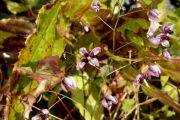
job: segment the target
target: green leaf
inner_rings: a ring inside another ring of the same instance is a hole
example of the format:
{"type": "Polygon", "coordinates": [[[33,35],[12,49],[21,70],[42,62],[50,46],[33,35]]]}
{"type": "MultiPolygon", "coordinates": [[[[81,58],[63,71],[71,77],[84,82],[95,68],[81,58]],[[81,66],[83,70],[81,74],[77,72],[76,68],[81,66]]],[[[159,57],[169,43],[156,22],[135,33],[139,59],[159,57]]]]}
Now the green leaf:
{"type": "Polygon", "coordinates": [[[105,65],[101,67],[100,68],[100,76],[106,77],[107,75],[108,74],[113,71],[113,66],[111,65],[105,65]]]}
{"type": "Polygon", "coordinates": [[[144,45],[143,38],[132,32],[128,31],[127,32],[126,36],[128,40],[132,43],[133,46],[139,49],[143,49],[142,48],[144,45]]]}
{"type": "Polygon", "coordinates": [[[33,7],[34,7],[38,6],[41,0],[21,0],[22,2],[27,4],[28,6],[33,7]]]}
{"type": "Polygon", "coordinates": [[[11,118],[11,120],[17,120],[22,119],[22,115],[24,114],[22,114],[24,110],[24,107],[21,101],[20,100],[21,97],[18,97],[16,101],[15,99],[12,104],[12,106],[9,113],[10,113],[9,118],[11,118]]]}
{"type": "Polygon", "coordinates": [[[10,12],[14,14],[15,14],[27,11],[28,9],[29,11],[29,7],[26,5],[12,1],[7,1],[6,4],[7,2],[7,7],[10,12]]]}
{"type": "Polygon", "coordinates": [[[171,117],[171,116],[175,115],[175,112],[171,110],[169,110],[169,106],[165,105],[161,108],[162,112],[163,110],[167,116],[167,117],[171,117]]]}
{"type": "Polygon", "coordinates": [[[152,2],[152,0],[140,0],[140,2],[142,2],[146,4],[146,5],[150,5],[152,2]]]}
{"type": "MultiPolygon", "coordinates": [[[[161,89],[166,92],[167,92],[169,96],[175,100],[179,101],[177,100],[179,100],[178,92],[176,86],[174,86],[170,83],[166,85],[161,89]],[[169,85],[170,84],[172,85],[169,85]]],[[[180,91],[179,90],[179,92],[180,92],[180,91]]]]}
{"type": "Polygon", "coordinates": [[[135,103],[134,99],[125,99],[122,106],[122,110],[123,112],[127,112],[130,111],[135,103]]]}
{"type": "Polygon", "coordinates": [[[140,29],[141,28],[145,30],[147,30],[149,26],[149,22],[147,20],[140,18],[135,18],[137,19],[134,18],[132,19],[126,20],[124,24],[121,26],[117,28],[117,31],[122,33],[122,36],[125,40],[125,35],[126,37],[125,32],[126,30],[131,31],[135,33],[137,33],[140,29]]]}
{"type": "MultiPolygon", "coordinates": [[[[47,56],[57,55],[61,56],[64,51],[65,44],[64,43],[65,38],[63,37],[58,38],[56,34],[57,32],[56,27],[57,29],[58,16],[61,9],[61,1],[57,1],[51,8],[47,9],[43,6],[39,13],[38,17],[36,21],[37,25],[37,30],[30,36],[28,38],[26,42],[26,46],[20,53],[19,59],[16,64],[15,67],[16,69],[22,66],[23,65],[31,65],[31,63],[36,63],[41,60],[47,56]]],[[[39,82],[35,89],[31,86],[36,84],[36,83],[29,81],[28,78],[24,77],[19,79],[18,82],[13,77],[16,77],[16,72],[14,72],[12,76],[12,79],[10,82],[11,86],[11,92],[18,96],[11,100],[13,101],[12,102],[16,101],[19,96],[23,95],[24,99],[27,99],[27,101],[32,101],[27,105],[23,107],[25,107],[25,111],[19,110],[17,108],[17,112],[22,114],[21,115],[22,117],[23,113],[27,116],[23,116],[28,118],[32,106],[36,100],[37,97],[44,92],[46,85],[48,82],[47,81],[43,81],[39,82]],[[34,97],[29,96],[28,93],[33,95],[34,97]],[[17,94],[17,91],[21,91],[19,92],[17,94]],[[24,92],[23,93],[22,90],[23,89],[24,92]],[[24,96],[25,91],[26,94],[24,96]],[[32,92],[37,91],[34,93],[32,92]]],[[[9,116],[9,119],[12,119],[18,117],[14,114],[11,116],[9,116]]],[[[35,66],[29,66],[34,69],[33,67],[37,67],[35,66]]],[[[18,104],[22,105],[22,101],[18,104]]],[[[60,17],[61,20],[64,17],[60,17]]],[[[67,26],[63,26],[61,27],[65,27],[67,26]]]]}
{"type": "Polygon", "coordinates": [[[63,53],[65,45],[63,44],[64,40],[64,38],[61,38],[57,39],[56,32],[56,25],[58,21],[58,15],[60,11],[61,5],[61,3],[60,2],[56,2],[56,4],[49,9],[46,9],[44,6],[40,11],[36,22],[37,24],[37,31],[29,37],[27,41],[26,46],[21,52],[19,61],[18,62],[19,65],[28,64],[26,63],[32,62],[36,62],[42,59],[46,56],[55,55],[60,55],[63,53]]]}
{"type": "Polygon", "coordinates": [[[143,90],[145,94],[151,97],[157,98],[159,101],[166,105],[169,105],[170,106],[179,113],[180,113],[180,104],[169,96],[168,94],[163,92],[160,90],[156,88],[151,85],[148,86],[150,87],[148,87],[144,85],[140,85],[142,86],[142,90],[143,90]]]}
{"type": "Polygon", "coordinates": [[[98,120],[102,117],[103,113],[102,107],[100,103],[99,92],[99,90],[94,86],[88,82],[88,77],[84,72],[83,77],[79,76],[73,76],[76,81],[77,87],[77,89],[71,91],[72,95],[72,99],[78,102],[75,103],[76,106],[79,110],[81,114],[85,119],[90,120],[98,120]]]}

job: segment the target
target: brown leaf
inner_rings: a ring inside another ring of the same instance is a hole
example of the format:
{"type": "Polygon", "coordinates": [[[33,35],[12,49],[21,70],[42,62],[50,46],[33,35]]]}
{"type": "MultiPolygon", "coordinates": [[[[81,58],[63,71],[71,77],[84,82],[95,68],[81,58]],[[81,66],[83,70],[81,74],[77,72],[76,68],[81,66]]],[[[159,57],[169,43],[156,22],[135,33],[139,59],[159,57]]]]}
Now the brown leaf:
{"type": "Polygon", "coordinates": [[[34,29],[34,25],[28,21],[27,21],[23,19],[3,19],[1,20],[0,21],[0,29],[3,30],[14,33],[21,34],[28,34],[32,33],[34,29]]]}

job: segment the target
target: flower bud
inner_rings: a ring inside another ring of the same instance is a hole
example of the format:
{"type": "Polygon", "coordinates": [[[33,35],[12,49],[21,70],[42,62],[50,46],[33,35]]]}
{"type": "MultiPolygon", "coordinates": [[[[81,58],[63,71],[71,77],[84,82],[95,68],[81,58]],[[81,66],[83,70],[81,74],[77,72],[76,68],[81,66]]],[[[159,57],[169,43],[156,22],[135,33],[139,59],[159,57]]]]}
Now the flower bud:
{"type": "Polygon", "coordinates": [[[136,77],[136,78],[133,83],[134,88],[135,88],[139,85],[140,81],[144,79],[143,74],[138,74],[136,77]]]}
{"type": "Polygon", "coordinates": [[[159,19],[158,15],[159,17],[160,11],[156,9],[153,9],[148,12],[148,17],[150,21],[157,21],[159,19]]]}
{"type": "Polygon", "coordinates": [[[162,53],[163,55],[166,59],[171,60],[171,56],[169,52],[167,52],[169,51],[165,49],[165,51],[164,49],[162,53]]]}
{"type": "Polygon", "coordinates": [[[112,103],[111,105],[105,98],[101,101],[102,106],[104,107],[109,111],[110,111],[112,107],[112,103]]]}
{"type": "Polygon", "coordinates": [[[65,77],[65,79],[63,80],[65,84],[66,85],[71,88],[74,89],[76,89],[77,85],[76,87],[76,83],[75,80],[71,77],[65,77]]]}
{"type": "Polygon", "coordinates": [[[162,46],[168,48],[166,47],[170,47],[170,44],[168,40],[164,40],[160,42],[162,43],[161,44],[162,46]]]}
{"type": "Polygon", "coordinates": [[[110,101],[112,101],[113,104],[117,104],[118,102],[117,98],[116,97],[111,95],[107,95],[105,98],[110,101]]]}

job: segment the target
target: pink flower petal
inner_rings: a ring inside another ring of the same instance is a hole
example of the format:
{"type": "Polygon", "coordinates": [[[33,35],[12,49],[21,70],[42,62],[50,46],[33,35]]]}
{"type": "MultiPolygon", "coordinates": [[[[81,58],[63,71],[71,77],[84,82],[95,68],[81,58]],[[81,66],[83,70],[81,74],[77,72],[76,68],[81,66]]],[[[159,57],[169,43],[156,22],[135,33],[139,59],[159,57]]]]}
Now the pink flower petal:
{"type": "Polygon", "coordinates": [[[81,60],[77,63],[76,68],[78,70],[82,69],[85,65],[86,63],[81,60]]]}
{"type": "Polygon", "coordinates": [[[111,95],[107,95],[105,98],[108,100],[112,101],[114,103],[112,104],[117,104],[118,102],[118,101],[116,97],[111,95]]]}
{"type": "Polygon", "coordinates": [[[92,58],[90,59],[89,60],[89,64],[96,67],[99,67],[99,62],[97,58],[92,58]]]}
{"type": "Polygon", "coordinates": [[[164,47],[170,47],[170,44],[168,40],[163,40],[162,42],[161,40],[161,45],[164,47]]]}
{"type": "Polygon", "coordinates": [[[161,25],[157,22],[155,21],[151,21],[150,24],[150,26],[147,33],[147,37],[151,37],[158,29],[161,25]]]}
{"type": "Polygon", "coordinates": [[[89,54],[86,48],[83,47],[79,49],[79,53],[83,56],[85,56],[89,54]]]}
{"type": "Polygon", "coordinates": [[[93,49],[90,53],[90,55],[94,55],[92,56],[96,55],[101,52],[101,48],[99,47],[97,47],[93,49]]]}
{"type": "Polygon", "coordinates": [[[68,92],[68,91],[63,83],[61,83],[60,86],[63,91],[68,92]]]}
{"type": "Polygon", "coordinates": [[[171,60],[171,56],[169,52],[165,49],[164,51],[163,49],[163,53],[162,53],[165,58],[169,60],[171,60]]]}
{"type": "Polygon", "coordinates": [[[75,80],[71,77],[65,77],[64,82],[67,86],[73,89],[76,89],[77,85],[76,87],[76,83],[75,80]]]}
{"type": "Polygon", "coordinates": [[[158,39],[154,37],[151,37],[147,40],[150,40],[148,41],[154,45],[159,45],[160,43],[160,39],[158,39]]]}

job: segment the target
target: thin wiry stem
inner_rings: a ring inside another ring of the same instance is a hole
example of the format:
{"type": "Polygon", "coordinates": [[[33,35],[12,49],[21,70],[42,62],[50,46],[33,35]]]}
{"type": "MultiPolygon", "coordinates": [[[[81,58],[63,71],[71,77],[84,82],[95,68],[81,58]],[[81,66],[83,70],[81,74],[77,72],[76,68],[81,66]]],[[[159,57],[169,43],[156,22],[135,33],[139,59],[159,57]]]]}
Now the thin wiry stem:
{"type": "Polygon", "coordinates": [[[149,104],[157,100],[157,98],[152,98],[148,100],[146,100],[146,101],[135,105],[128,113],[123,116],[125,117],[121,119],[124,120],[138,107],[146,104],[149,104]]]}
{"type": "Polygon", "coordinates": [[[118,68],[115,70],[107,74],[106,77],[114,73],[115,72],[124,68],[135,63],[139,62],[141,61],[136,61],[138,62],[134,62],[130,64],[128,64],[118,68]]]}
{"type": "MultiPolygon", "coordinates": [[[[58,120],[64,120],[60,118],[50,113],[49,112],[49,116],[50,116],[58,120]]],[[[40,111],[41,111],[41,109],[33,105],[32,106],[32,107],[40,111]]]]}
{"type": "Polygon", "coordinates": [[[106,25],[113,31],[113,28],[109,25],[97,14],[97,17],[106,25]]]}
{"type": "Polygon", "coordinates": [[[62,100],[58,95],[57,97],[61,103],[68,113],[68,114],[71,119],[72,120],[73,120],[73,118],[71,114],[66,106],[62,100]]]}
{"type": "Polygon", "coordinates": [[[59,100],[57,101],[52,105],[49,107],[49,110],[53,107],[59,102],[61,101],[59,100]]]}
{"type": "Polygon", "coordinates": [[[75,103],[80,105],[84,110],[88,112],[88,110],[81,104],[75,100],[74,100],[69,97],[54,91],[46,91],[48,92],[59,95],[63,96],[63,97],[68,99],[74,102],[75,103]]]}

